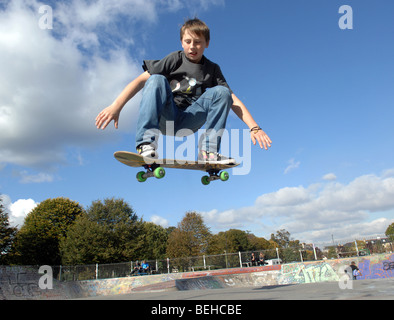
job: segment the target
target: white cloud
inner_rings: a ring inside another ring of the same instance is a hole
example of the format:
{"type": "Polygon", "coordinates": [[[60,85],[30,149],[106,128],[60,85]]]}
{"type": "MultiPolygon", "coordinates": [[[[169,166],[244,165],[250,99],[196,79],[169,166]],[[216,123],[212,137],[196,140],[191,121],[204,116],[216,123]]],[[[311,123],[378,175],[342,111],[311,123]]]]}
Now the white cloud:
{"type": "Polygon", "coordinates": [[[281,188],[275,192],[260,195],[252,206],[221,212],[214,210],[203,214],[205,221],[219,231],[234,227],[246,230],[253,230],[256,234],[271,233],[283,228],[289,231],[293,237],[302,240],[319,240],[330,239],[332,233],[342,237],[349,237],[356,234],[366,234],[383,233],[393,219],[394,215],[389,213],[394,211],[394,177],[387,177],[387,171],[382,176],[366,175],[359,177],[347,184],[343,184],[329,180],[323,183],[312,184],[306,188],[302,186],[281,188]]]}
{"type": "Polygon", "coordinates": [[[41,172],[37,174],[30,174],[26,171],[21,171],[19,174],[21,178],[19,182],[23,184],[38,183],[50,182],[54,181],[54,177],[53,175],[41,172]]]}
{"type": "Polygon", "coordinates": [[[88,1],[75,0],[71,1],[58,3],[56,9],[56,18],[54,30],[58,24],[57,33],[67,41],[81,46],[85,49],[94,50],[104,50],[103,44],[107,44],[115,48],[122,48],[128,44],[134,44],[134,38],[139,30],[137,30],[137,23],[142,21],[145,25],[154,23],[158,20],[157,1],[151,0],[106,0],[88,1]],[[117,23],[121,19],[123,23],[117,23]]]}
{"type": "Polygon", "coordinates": [[[328,225],[328,226],[317,229],[310,232],[308,231],[300,233],[297,236],[298,238],[303,239],[308,242],[319,242],[327,244],[331,244],[332,237],[334,237],[334,243],[343,243],[351,241],[356,239],[361,240],[365,238],[366,236],[383,235],[385,231],[390,224],[394,222],[394,219],[386,218],[378,218],[371,221],[365,221],[358,223],[356,218],[354,223],[335,226],[328,225]]]}
{"type": "MultiPolygon", "coordinates": [[[[0,126],[1,130],[0,143],[0,163],[8,163],[33,167],[46,167],[50,164],[66,162],[67,148],[91,146],[112,138],[110,132],[105,135],[100,134],[94,126],[94,118],[101,109],[110,104],[123,87],[135,76],[142,71],[139,65],[130,58],[125,50],[120,49],[115,52],[109,51],[106,60],[97,55],[86,57],[76,44],[67,38],[55,38],[49,30],[43,30],[38,27],[39,16],[38,3],[32,0],[28,1],[15,0],[10,2],[6,10],[0,12],[0,60],[4,62],[0,76],[0,126]]],[[[137,101],[135,101],[123,115],[125,122],[136,112],[137,101]]],[[[61,11],[54,11],[60,15],[61,11]]]]}
{"type": "Polygon", "coordinates": [[[18,226],[19,228],[23,225],[25,217],[39,204],[32,199],[20,199],[12,203],[11,198],[7,195],[0,195],[3,205],[6,211],[9,215],[9,221],[11,226],[18,226]]]}
{"type": "Polygon", "coordinates": [[[335,181],[337,178],[335,174],[331,173],[324,175],[322,179],[328,181],[335,181]]]}
{"type": "Polygon", "coordinates": [[[382,175],[382,177],[386,178],[387,177],[394,177],[394,169],[387,169],[389,170],[385,170],[382,175]]]}
{"type": "Polygon", "coordinates": [[[289,164],[284,171],[284,174],[287,174],[295,169],[297,169],[300,165],[301,163],[299,161],[295,161],[295,159],[293,158],[289,160],[288,163],[289,164]]]}
{"type": "Polygon", "coordinates": [[[167,228],[169,225],[169,221],[166,219],[162,217],[155,215],[151,217],[151,222],[155,223],[154,224],[162,226],[163,228],[167,228]]]}

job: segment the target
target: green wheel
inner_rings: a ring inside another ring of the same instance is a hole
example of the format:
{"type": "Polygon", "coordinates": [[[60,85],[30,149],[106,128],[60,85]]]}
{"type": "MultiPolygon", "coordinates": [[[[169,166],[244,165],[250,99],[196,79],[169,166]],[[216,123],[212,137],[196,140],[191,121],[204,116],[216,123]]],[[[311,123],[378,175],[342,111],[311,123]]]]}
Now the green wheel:
{"type": "Polygon", "coordinates": [[[209,177],[207,176],[203,176],[201,180],[202,184],[205,185],[209,185],[210,184],[209,177]]]}
{"type": "Polygon", "coordinates": [[[154,170],[154,175],[157,179],[161,179],[164,178],[165,174],[165,172],[164,168],[160,167],[154,170]]]}
{"type": "Polygon", "coordinates": [[[220,178],[222,181],[226,181],[229,180],[229,176],[228,172],[224,171],[220,173],[220,178]]]}
{"type": "Polygon", "coordinates": [[[140,182],[144,182],[148,179],[146,178],[144,178],[145,172],[141,171],[142,172],[138,172],[136,178],[137,176],[137,180],[140,182]]]}

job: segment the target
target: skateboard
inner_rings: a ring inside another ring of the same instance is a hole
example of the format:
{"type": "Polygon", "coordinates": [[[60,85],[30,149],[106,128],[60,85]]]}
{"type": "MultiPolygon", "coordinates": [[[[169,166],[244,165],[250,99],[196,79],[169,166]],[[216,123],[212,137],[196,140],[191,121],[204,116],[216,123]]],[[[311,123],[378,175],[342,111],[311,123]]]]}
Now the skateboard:
{"type": "Polygon", "coordinates": [[[195,170],[204,171],[208,173],[208,176],[203,176],[201,180],[203,185],[208,185],[213,181],[219,180],[226,181],[229,179],[229,174],[226,170],[238,166],[240,163],[229,164],[225,165],[221,164],[200,163],[196,161],[168,159],[155,159],[145,158],[140,155],[139,154],[125,151],[114,152],[114,157],[120,162],[128,166],[137,168],[142,167],[147,171],[142,171],[138,172],[136,177],[139,182],[144,182],[149,178],[156,177],[154,178],[161,179],[165,177],[165,168],[195,170]]]}

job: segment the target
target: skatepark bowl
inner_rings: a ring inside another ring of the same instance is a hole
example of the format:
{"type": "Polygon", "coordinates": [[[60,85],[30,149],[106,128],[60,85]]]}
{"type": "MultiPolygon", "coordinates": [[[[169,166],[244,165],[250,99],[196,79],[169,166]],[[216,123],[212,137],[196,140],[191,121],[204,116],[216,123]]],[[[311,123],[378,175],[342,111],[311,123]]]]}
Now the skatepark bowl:
{"type": "Polygon", "coordinates": [[[173,273],[108,279],[61,282],[55,279],[49,279],[47,274],[37,272],[37,268],[0,266],[0,300],[61,300],[78,299],[101,300],[213,300],[301,300],[305,299],[320,300],[369,300],[373,299],[394,300],[394,253],[388,253],[360,257],[266,266],[212,270],[208,270],[197,272],[173,273]],[[354,260],[362,273],[357,280],[350,280],[345,270],[354,260]]]}

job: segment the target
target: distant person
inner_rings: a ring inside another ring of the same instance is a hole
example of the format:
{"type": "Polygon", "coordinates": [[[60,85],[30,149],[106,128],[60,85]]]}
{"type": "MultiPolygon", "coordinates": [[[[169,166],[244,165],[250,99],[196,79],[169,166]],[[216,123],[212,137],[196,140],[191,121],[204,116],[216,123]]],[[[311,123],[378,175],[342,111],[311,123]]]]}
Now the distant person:
{"type": "Polygon", "coordinates": [[[138,260],[136,262],[135,268],[134,266],[133,270],[130,275],[132,276],[136,273],[140,273],[141,269],[141,266],[138,260]]]}
{"type": "Polygon", "coordinates": [[[143,262],[141,266],[142,272],[143,273],[148,273],[150,272],[150,268],[149,264],[145,261],[147,260],[143,260],[143,262]]]}
{"type": "Polygon", "coordinates": [[[357,277],[362,275],[359,269],[354,261],[353,260],[348,268],[347,269],[349,270],[345,270],[345,272],[350,271],[348,272],[352,274],[348,274],[351,279],[353,280],[357,280],[357,277]]]}
{"type": "Polygon", "coordinates": [[[257,260],[254,253],[252,251],[251,258],[251,264],[252,266],[255,265],[257,266],[257,260]]]}
{"type": "Polygon", "coordinates": [[[261,252],[260,251],[259,258],[258,262],[259,266],[263,266],[268,263],[265,262],[265,255],[261,252]]]}

